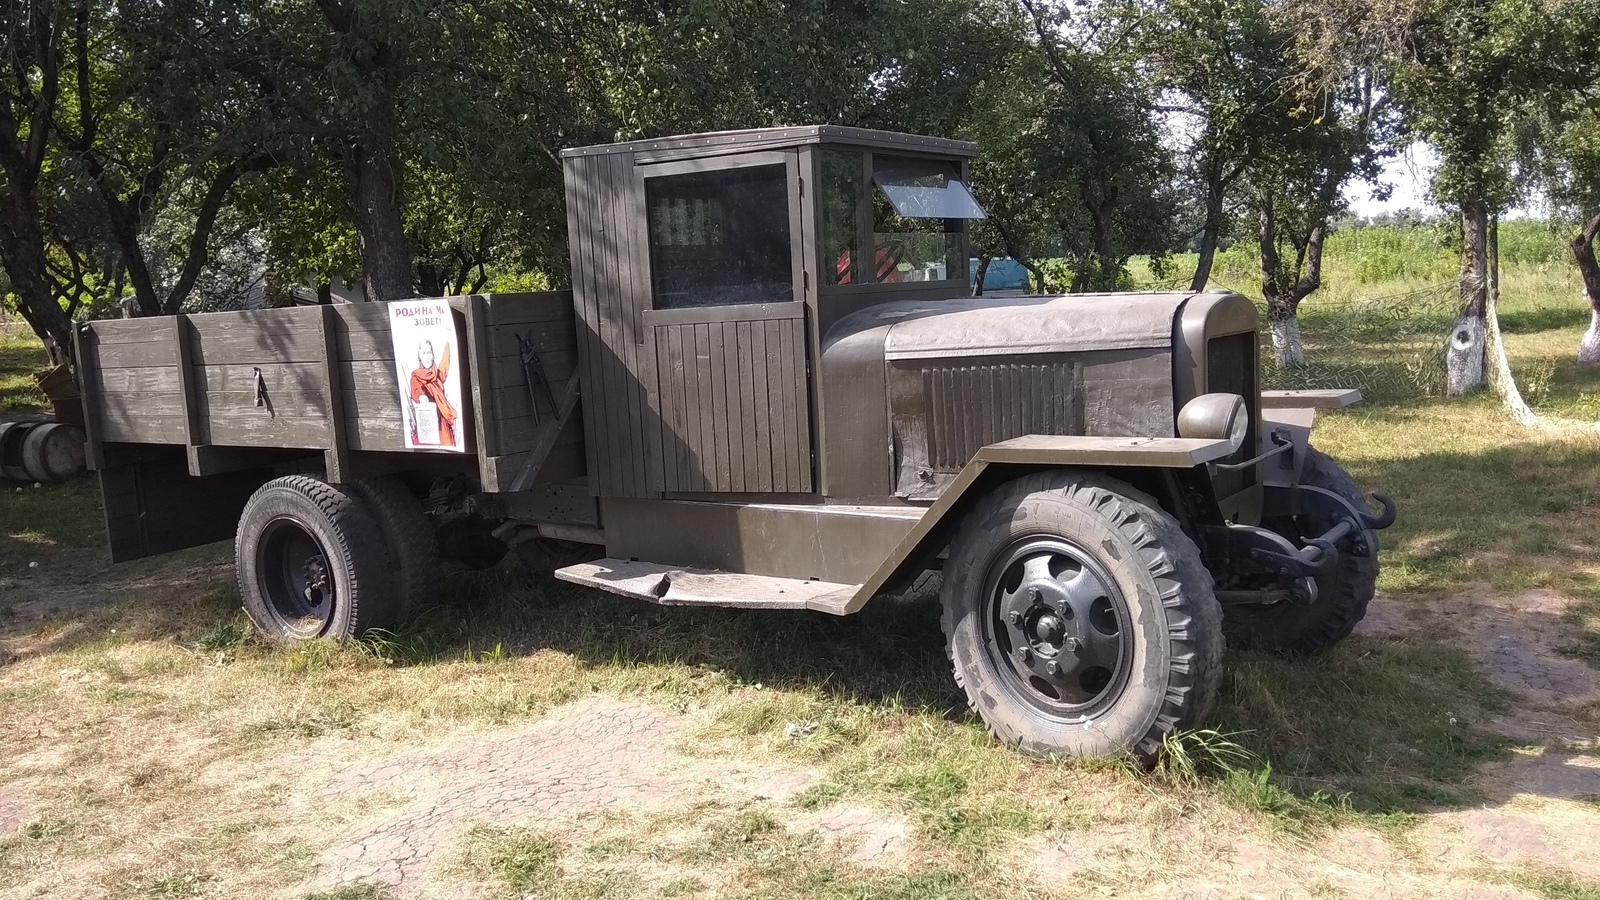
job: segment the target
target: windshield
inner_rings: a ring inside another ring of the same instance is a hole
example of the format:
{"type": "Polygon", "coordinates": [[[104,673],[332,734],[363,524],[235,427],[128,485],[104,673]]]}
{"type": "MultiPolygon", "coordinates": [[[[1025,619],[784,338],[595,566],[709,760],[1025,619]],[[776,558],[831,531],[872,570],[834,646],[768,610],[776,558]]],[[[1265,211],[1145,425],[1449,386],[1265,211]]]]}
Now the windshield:
{"type": "Polygon", "coordinates": [[[875,164],[873,179],[896,213],[903,218],[964,219],[985,219],[986,215],[961,181],[954,165],[947,163],[906,159],[887,159],[875,164]]]}
{"type": "Polygon", "coordinates": [[[966,276],[963,235],[966,220],[986,217],[961,180],[959,164],[952,161],[883,155],[831,149],[822,154],[820,204],[825,285],[847,285],[960,280],[966,276]]]}

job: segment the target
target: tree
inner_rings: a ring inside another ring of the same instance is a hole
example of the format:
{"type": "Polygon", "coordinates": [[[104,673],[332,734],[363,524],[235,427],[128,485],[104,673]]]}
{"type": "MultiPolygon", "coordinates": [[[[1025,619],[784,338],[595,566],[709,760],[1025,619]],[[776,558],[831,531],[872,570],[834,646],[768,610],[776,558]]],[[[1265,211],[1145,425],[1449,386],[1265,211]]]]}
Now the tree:
{"type": "Polygon", "coordinates": [[[1330,88],[1317,79],[1301,80],[1285,88],[1304,91],[1304,101],[1278,133],[1268,137],[1267,149],[1247,173],[1247,202],[1257,217],[1263,295],[1277,363],[1284,368],[1305,364],[1298,317],[1299,303],[1322,286],[1322,250],[1331,219],[1344,207],[1340,192],[1352,177],[1375,179],[1388,125],[1385,100],[1372,72],[1359,72],[1348,83],[1330,88]]]}
{"type": "Polygon", "coordinates": [[[1228,200],[1240,179],[1265,153],[1269,136],[1280,132],[1294,108],[1295,93],[1287,88],[1297,75],[1290,55],[1285,53],[1290,39],[1275,27],[1262,0],[1174,0],[1139,13],[1142,26],[1132,31],[1164,91],[1157,110],[1170,116],[1169,129],[1188,134],[1184,174],[1199,195],[1198,260],[1190,290],[1203,290],[1209,281],[1216,250],[1229,225],[1228,200]]]}
{"type": "Polygon", "coordinates": [[[62,161],[89,183],[103,204],[105,226],[117,247],[140,310],[145,315],[174,314],[181,309],[209,260],[211,234],[233,188],[242,177],[274,166],[269,132],[260,126],[259,89],[221,62],[248,52],[253,30],[238,17],[217,15],[210,4],[194,0],[106,5],[79,0],[70,4],[70,28],[62,35],[65,97],[51,123],[61,145],[62,161]],[[190,227],[179,243],[176,271],[169,284],[159,284],[156,273],[166,266],[150,259],[142,239],[165,204],[183,205],[190,227]]]}
{"type": "Polygon", "coordinates": [[[1594,72],[1592,39],[1575,38],[1573,28],[1592,28],[1593,11],[1580,3],[1547,4],[1533,0],[1472,0],[1461,3],[1431,5],[1418,16],[1409,42],[1412,52],[1397,67],[1396,89],[1411,127],[1438,149],[1441,163],[1432,183],[1436,199],[1459,210],[1462,236],[1461,307],[1446,355],[1448,392],[1453,395],[1476,389],[1484,383],[1489,284],[1498,274],[1491,269],[1492,224],[1518,194],[1512,163],[1516,157],[1510,125],[1517,111],[1531,100],[1569,89],[1576,72],[1594,72]]]}
{"type": "Polygon", "coordinates": [[[983,149],[972,178],[990,218],[973,230],[981,267],[992,255],[1008,255],[1029,269],[1036,289],[1110,290],[1122,283],[1129,258],[1136,253],[1164,254],[1170,246],[1174,204],[1168,190],[1174,168],[1150,113],[1151,87],[1124,49],[1124,23],[1108,9],[1083,10],[1067,5],[1024,0],[1020,6],[1022,35],[1015,39],[1002,65],[992,66],[983,88],[976,94],[967,131],[983,149]],[[1064,256],[1071,272],[1070,283],[1052,284],[1039,262],[1047,256],[1064,256]]]}
{"type": "Polygon", "coordinates": [[[1540,83],[1522,131],[1525,138],[1527,165],[1548,202],[1552,227],[1564,233],[1591,309],[1591,324],[1580,342],[1577,361],[1584,366],[1600,365],[1600,263],[1596,256],[1596,243],[1600,238],[1600,105],[1594,97],[1600,85],[1600,62],[1592,50],[1600,38],[1600,19],[1591,3],[1564,3],[1551,10],[1551,31],[1555,37],[1546,48],[1548,78],[1540,83]]]}

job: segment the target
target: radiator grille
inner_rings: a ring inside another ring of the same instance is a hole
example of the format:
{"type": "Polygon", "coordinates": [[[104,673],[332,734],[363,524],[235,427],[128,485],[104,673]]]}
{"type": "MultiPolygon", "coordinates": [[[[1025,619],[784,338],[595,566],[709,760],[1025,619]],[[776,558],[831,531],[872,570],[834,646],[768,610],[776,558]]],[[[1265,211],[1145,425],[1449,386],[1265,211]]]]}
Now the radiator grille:
{"type": "Polygon", "coordinates": [[[928,460],[934,471],[958,472],[982,446],[1027,434],[1078,434],[1083,430],[1077,411],[1077,367],[1070,361],[1039,364],[1018,363],[924,368],[923,376],[928,406],[928,460]]]}
{"type": "MultiPolygon", "coordinates": [[[[1211,339],[1208,343],[1206,391],[1232,393],[1242,396],[1250,407],[1251,425],[1241,449],[1226,459],[1226,463],[1237,463],[1250,458],[1257,452],[1258,436],[1255,422],[1257,397],[1255,380],[1257,347],[1255,334],[1248,332],[1211,339]]],[[[1255,484],[1256,478],[1253,468],[1231,472],[1218,472],[1212,480],[1218,498],[1228,497],[1255,484]]]]}

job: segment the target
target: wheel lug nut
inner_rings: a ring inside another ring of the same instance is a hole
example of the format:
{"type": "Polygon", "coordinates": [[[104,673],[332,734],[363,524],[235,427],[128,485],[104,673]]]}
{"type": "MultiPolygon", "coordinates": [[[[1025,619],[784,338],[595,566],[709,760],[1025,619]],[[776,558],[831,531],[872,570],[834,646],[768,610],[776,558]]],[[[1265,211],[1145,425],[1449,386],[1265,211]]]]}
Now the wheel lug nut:
{"type": "Polygon", "coordinates": [[[1008,621],[1014,626],[1020,626],[1022,618],[1020,611],[1012,610],[1008,615],[1008,621]]]}
{"type": "Polygon", "coordinates": [[[1072,637],[1066,637],[1063,643],[1063,649],[1068,652],[1073,652],[1077,650],[1079,646],[1079,643],[1077,639],[1072,637]]]}
{"type": "Polygon", "coordinates": [[[1040,599],[1040,591],[1036,588],[1030,588],[1028,592],[1028,598],[1031,602],[1038,603],[1040,599]]]}
{"type": "Polygon", "coordinates": [[[1050,661],[1047,665],[1046,669],[1048,674],[1052,676],[1056,676],[1060,674],[1060,667],[1056,661],[1050,661]]]}
{"type": "Polygon", "coordinates": [[[1033,655],[1031,649],[1027,647],[1023,647],[1019,649],[1018,654],[1019,658],[1025,663],[1031,661],[1033,655]]]}

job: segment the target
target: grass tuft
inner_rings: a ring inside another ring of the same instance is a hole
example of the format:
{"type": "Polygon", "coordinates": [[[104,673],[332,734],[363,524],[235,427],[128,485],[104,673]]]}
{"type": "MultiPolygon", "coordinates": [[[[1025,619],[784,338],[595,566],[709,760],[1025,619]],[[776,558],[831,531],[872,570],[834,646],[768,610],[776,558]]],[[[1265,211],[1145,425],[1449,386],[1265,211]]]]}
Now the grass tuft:
{"type": "Polygon", "coordinates": [[[557,877],[560,846],[528,828],[496,828],[477,826],[467,835],[461,857],[461,864],[469,870],[492,875],[508,888],[521,894],[537,892],[557,877]]]}

